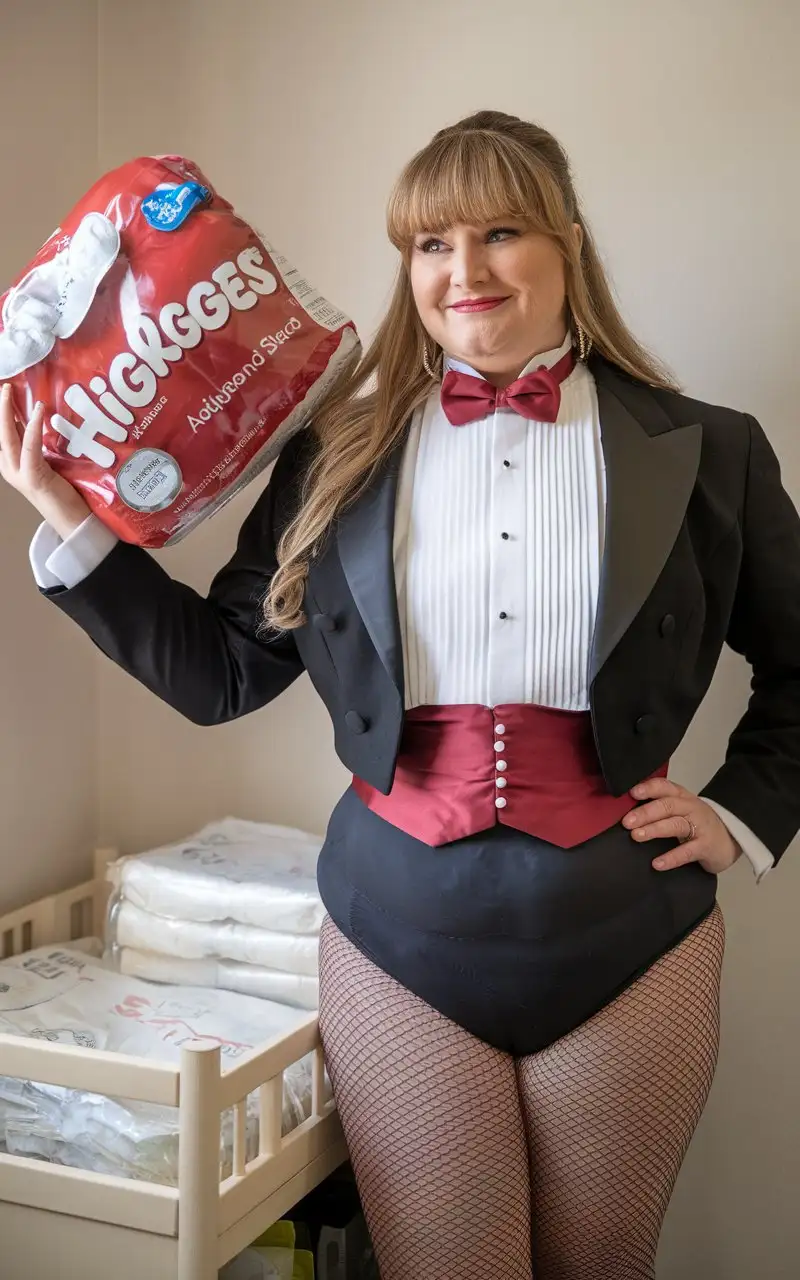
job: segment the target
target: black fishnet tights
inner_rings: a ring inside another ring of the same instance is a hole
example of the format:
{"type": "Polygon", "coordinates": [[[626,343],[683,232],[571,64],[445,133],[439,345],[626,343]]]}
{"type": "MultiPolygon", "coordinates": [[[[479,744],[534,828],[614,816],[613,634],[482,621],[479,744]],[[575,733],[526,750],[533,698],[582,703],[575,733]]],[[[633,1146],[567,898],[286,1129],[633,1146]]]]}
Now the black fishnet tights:
{"type": "Polygon", "coordinates": [[[594,1018],[540,1053],[518,1061],[518,1076],[531,1157],[535,1274],[545,1280],[611,1277],[615,1280],[652,1280],[661,1225],[686,1151],[707,1099],[716,1067],[719,1039],[719,992],[724,943],[724,921],[717,906],[709,918],[594,1018]]]}
{"type": "Polygon", "coordinates": [[[660,1227],[685,1153],[707,1098],[716,1065],[719,1034],[719,987],[725,934],[721,912],[716,907],[712,915],[600,1013],[540,1053],[516,1060],[478,1040],[410,993],[369,961],[326,919],[321,938],[321,1029],[328,1065],[383,1280],[652,1280],[660,1227]]]}

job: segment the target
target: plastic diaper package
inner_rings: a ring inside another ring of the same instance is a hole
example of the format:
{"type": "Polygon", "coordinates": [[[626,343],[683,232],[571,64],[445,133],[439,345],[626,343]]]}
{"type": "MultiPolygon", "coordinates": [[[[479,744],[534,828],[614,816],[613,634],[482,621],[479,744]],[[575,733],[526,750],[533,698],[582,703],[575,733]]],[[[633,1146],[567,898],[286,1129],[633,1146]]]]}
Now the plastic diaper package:
{"type": "Polygon", "coordinates": [[[361,347],[352,322],[316,291],[258,231],[241,217],[191,160],[173,155],[138,158],[104,175],[71,210],[0,300],[0,383],[11,382],[16,414],[26,422],[38,400],[45,405],[44,453],[51,466],[74,485],[94,513],[125,541],[153,548],[173,544],[218,509],[274,459],[287,439],[307,424],[322,395],[361,347]]]}
{"type": "Polygon", "coordinates": [[[107,873],[115,894],[142,910],[158,916],[201,923],[227,920],[272,931],[318,937],[325,910],[316,883],[316,868],[323,837],[295,828],[228,817],[208,824],[185,839],[135,856],[121,858],[110,865],[107,873]]]}
{"type": "Polygon", "coordinates": [[[183,840],[111,863],[106,874],[112,887],[105,933],[107,958],[124,974],[166,984],[219,988],[276,1001],[309,1011],[319,1008],[318,941],[324,910],[316,880],[316,866],[323,837],[295,828],[229,817],[210,823],[183,840]]]}
{"type": "MultiPolygon", "coordinates": [[[[224,1065],[233,1065],[253,1048],[293,1029],[308,1014],[266,1000],[220,991],[152,984],[114,972],[85,951],[45,946],[0,963],[0,1032],[92,1049],[100,1049],[177,1063],[183,1043],[201,1040],[220,1045],[224,1065]]],[[[0,1144],[9,1152],[100,1172],[175,1185],[178,1171],[178,1110],[135,1101],[121,1101],[90,1093],[0,1076],[0,1144]]],[[[312,1059],[309,1055],[284,1073],[283,1133],[289,1132],[309,1116],[311,1108],[312,1059]]],[[[220,1162],[223,1173],[231,1168],[233,1134],[232,1113],[224,1114],[221,1132],[220,1162]]],[[[248,1151],[257,1152],[258,1098],[248,1098],[248,1151]]]]}
{"type": "Polygon", "coordinates": [[[190,959],[123,946],[112,950],[114,964],[120,973],[150,981],[174,985],[213,987],[275,1001],[309,1011],[319,1008],[319,981],[317,976],[289,972],[269,967],[220,958],[190,959]]]}
{"type": "Polygon", "coordinates": [[[294,935],[241,924],[231,920],[207,923],[160,917],[144,911],[122,897],[111,907],[107,932],[112,955],[115,948],[129,948],[188,960],[225,959],[281,972],[315,978],[318,974],[318,938],[311,935],[294,935]]]}

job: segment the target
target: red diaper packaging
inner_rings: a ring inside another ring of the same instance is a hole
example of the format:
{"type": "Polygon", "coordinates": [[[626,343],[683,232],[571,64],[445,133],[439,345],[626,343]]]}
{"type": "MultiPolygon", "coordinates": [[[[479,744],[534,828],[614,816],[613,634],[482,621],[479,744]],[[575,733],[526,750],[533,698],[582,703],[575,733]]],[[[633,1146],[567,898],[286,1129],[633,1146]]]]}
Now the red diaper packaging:
{"type": "Polygon", "coordinates": [[[350,320],[323,298],[218,193],[193,163],[177,155],[137,159],[105,175],[77,204],[0,301],[0,382],[11,381],[17,415],[27,422],[38,400],[45,405],[44,451],[49,463],[81,493],[91,510],[125,541],[155,548],[173,544],[220,507],[274,459],[287,439],[308,422],[314,408],[344,365],[357,357],[360,342],[350,320]]]}

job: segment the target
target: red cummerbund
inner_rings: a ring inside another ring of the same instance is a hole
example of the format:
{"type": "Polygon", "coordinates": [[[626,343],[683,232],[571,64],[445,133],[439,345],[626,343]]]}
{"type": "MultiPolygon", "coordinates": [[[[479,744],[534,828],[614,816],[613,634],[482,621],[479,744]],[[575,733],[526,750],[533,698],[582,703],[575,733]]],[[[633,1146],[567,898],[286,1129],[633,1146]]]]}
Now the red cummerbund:
{"type": "MultiPolygon", "coordinates": [[[[616,798],[606,788],[595,748],[590,714],[518,703],[490,707],[474,704],[423,706],[407,711],[393,786],[386,796],[355,776],[352,787],[366,805],[388,822],[427,844],[437,846],[481,832],[499,822],[563,848],[576,846],[619,822],[635,803],[628,793],[616,798]]],[[[650,776],[667,776],[667,764],[650,776]]]]}

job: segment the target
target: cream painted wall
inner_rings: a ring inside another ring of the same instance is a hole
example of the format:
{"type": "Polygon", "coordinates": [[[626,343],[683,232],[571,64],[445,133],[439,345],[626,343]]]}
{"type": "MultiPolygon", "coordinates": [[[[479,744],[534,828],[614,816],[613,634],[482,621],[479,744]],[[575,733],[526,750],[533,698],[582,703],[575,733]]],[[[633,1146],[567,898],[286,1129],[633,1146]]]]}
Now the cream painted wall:
{"type": "MultiPolygon", "coordinates": [[[[631,0],[577,1],[560,7],[537,0],[393,0],[296,0],[292,5],[264,0],[142,0],[130,5],[99,0],[99,168],[143,152],[177,150],[195,157],[221,189],[369,333],[384,306],[395,263],[383,233],[383,207],[391,180],[409,154],[445,123],[487,104],[537,119],[560,135],[572,155],[577,181],[628,317],[640,335],[670,361],[692,394],[756,412],[782,455],[789,489],[800,499],[797,338],[800,264],[798,148],[800,24],[796,0],[667,0],[656,7],[631,0]]],[[[725,876],[720,889],[729,929],[722,1058],[712,1097],[682,1173],[664,1233],[658,1280],[790,1280],[800,1261],[800,1110],[794,1082],[800,1077],[800,1031],[795,993],[800,960],[795,921],[800,875],[796,850],[758,891],[744,865],[725,876]]],[[[325,715],[304,677],[275,705],[239,724],[214,730],[194,729],[98,658],[100,823],[102,836],[132,848],[168,838],[224,811],[321,828],[345,780],[325,715]]],[[[746,694],[747,672],[729,655],[675,765],[676,777],[697,786],[714,770],[746,694]]],[[[0,551],[10,597],[23,620],[3,640],[9,661],[37,624],[59,670],[77,670],[84,654],[31,595],[20,546],[33,522],[4,496],[0,519],[13,509],[13,548],[0,551]]],[[[160,557],[173,574],[203,589],[233,546],[237,525],[257,495],[254,488],[185,543],[160,557]]],[[[35,717],[15,716],[33,742],[19,775],[33,797],[32,766],[51,745],[59,720],[41,686],[41,662],[27,692],[35,717]]],[[[78,131],[54,204],[85,186],[91,158],[78,131]]],[[[56,30],[83,67],[72,6],[56,30]]],[[[8,255],[10,271],[34,231],[26,211],[8,255]]],[[[44,164],[35,189],[53,193],[51,175],[44,164]]],[[[13,145],[1,113],[3,153],[13,145]]]]}
{"type": "MultiPolygon", "coordinates": [[[[36,525],[36,515],[5,485],[0,488],[0,596],[4,602],[0,641],[0,773],[1,864],[0,912],[75,881],[90,870],[89,850],[95,838],[95,657],[77,630],[40,599],[28,570],[26,548],[36,525]]],[[[69,6],[50,0],[29,4],[0,0],[0,172],[2,176],[2,208],[0,212],[0,294],[95,176],[97,145],[97,0],[77,0],[69,6]]]]}

